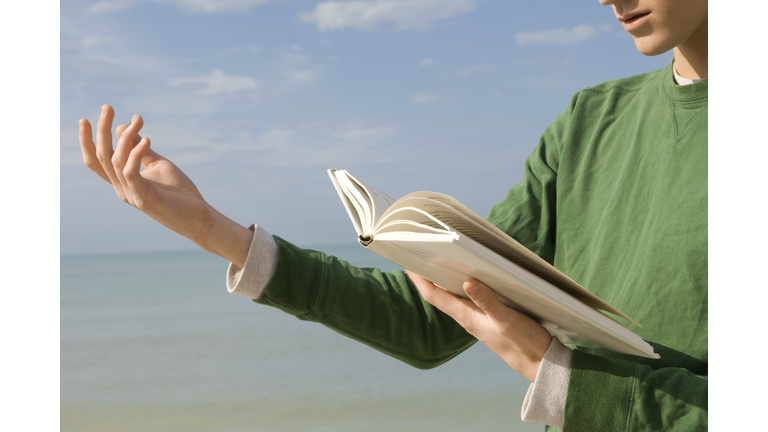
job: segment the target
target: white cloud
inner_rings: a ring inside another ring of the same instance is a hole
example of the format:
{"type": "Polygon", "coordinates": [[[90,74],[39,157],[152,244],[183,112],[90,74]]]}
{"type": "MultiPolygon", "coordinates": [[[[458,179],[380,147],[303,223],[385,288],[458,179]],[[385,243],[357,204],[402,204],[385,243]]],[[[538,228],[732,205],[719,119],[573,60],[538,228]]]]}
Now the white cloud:
{"type": "Polygon", "coordinates": [[[433,59],[427,58],[423,58],[425,59],[421,59],[418,64],[419,64],[420,67],[425,67],[434,65],[438,64],[436,63],[438,62],[433,59]]]}
{"type": "Polygon", "coordinates": [[[75,50],[88,49],[101,46],[123,42],[118,38],[109,34],[109,28],[97,26],[86,26],[67,18],[66,16],[62,16],[60,20],[60,27],[59,31],[60,41],[59,45],[61,49],[68,49],[75,50]]]}
{"type": "Polygon", "coordinates": [[[330,166],[341,163],[357,163],[373,158],[378,161],[386,160],[386,156],[379,153],[380,143],[392,134],[395,128],[387,125],[373,124],[366,122],[353,122],[334,126],[324,123],[297,125],[290,127],[272,127],[254,136],[246,133],[227,139],[220,137],[216,140],[217,144],[209,144],[199,147],[186,147],[176,160],[180,163],[188,164],[195,163],[207,163],[228,154],[237,153],[240,160],[249,160],[250,158],[273,167],[330,166]]]}
{"type": "Polygon", "coordinates": [[[342,126],[332,134],[333,138],[359,142],[375,142],[384,138],[390,134],[393,130],[393,127],[389,126],[371,126],[361,123],[350,123],[342,126]]]}
{"type": "Polygon", "coordinates": [[[303,84],[310,83],[316,80],[317,74],[314,70],[300,70],[288,70],[282,73],[288,78],[290,83],[303,84]]]}
{"type": "Polygon", "coordinates": [[[356,0],[352,1],[331,1],[320,3],[310,12],[300,14],[299,19],[305,22],[314,23],[321,30],[337,30],[347,28],[353,28],[359,30],[373,30],[385,26],[390,26],[396,30],[420,30],[429,28],[434,26],[435,22],[460,14],[472,12],[480,0],[356,0]]]}
{"type": "Polygon", "coordinates": [[[514,35],[516,42],[521,46],[534,44],[551,45],[565,45],[578,43],[596,37],[598,33],[598,29],[594,26],[586,24],[582,24],[577,26],[570,30],[566,29],[552,29],[535,32],[521,32],[514,35]]]}
{"type": "Polygon", "coordinates": [[[306,55],[303,53],[303,49],[299,46],[294,45],[290,47],[290,49],[283,53],[280,57],[280,63],[285,64],[298,64],[306,61],[307,59],[306,55]]]}
{"type": "Polygon", "coordinates": [[[489,65],[477,65],[458,70],[453,73],[456,77],[461,78],[465,78],[474,75],[491,71],[493,67],[489,65]]]}
{"type": "Polygon", "coordinates": [[[250,149],[270,150],[270,154],[261,157],[261,161],[266,161],[273,166],[332,166],[336,164],[358,163],[372,158],[378,161],[386,160],[386,156],[379,153],[380,147],[379,143],[390,135],[394,130],[392,126],[372,124],[365,122],[354,122],[340,125],[319,124],[291,129],[277,128],[267,131],[249,143],[250,149]],[[295,155],[302,155],[298,159],[295,155]]]}
{"type": "MultiPolygon", "coordinates": [[[[212,129],[193,120],[184,123],[170,125],[166,122],[154,125],[154,130],[147,133],[156,145],[155,150],[179,164],[185,166],[225,159],[254,162],[275,167],[329,166],[342,163],[358,163],[371,159],[381,162],[387,159],[386,154],[381,154],[380,150],[388,147],[379,145],[395,132],[395,126],[369,121],[356,121],[332,124],[325,122],[315,122],[267,127],[253,134],[252,127],[233,123],[223,123],[229,126],[212,129]]],[[[83,165],[78,146],[70,144],[66,151],[62,150],[62,164],[83,165]]],[[[76,138],[76,130],[68,134],[76,138]]]]}
{"type": "Polygon", "coordinates": [[[102,35],[88,34],[78,32],[62,31],[60,38],[60,47],[64,49],[70,49],[89,48],[121,42],[120,39],[115,37],[102,35]]]}
{"type": "Polygon", "coordinates": [[[173,3],[180,9],[192,12],[205,13],[211,13],[237,11],[244,11],[261,4],[271,1],[272,0],[152,0],[167,3],[173,3]]]}
{"type": "Polygon", "coordinates": [[[431,94],[418,92],[414,94],[410,97],[411,103],[417,104],[421,104],[438,101],[446,99],[442,96],[435,94],[431,94]]]}
{"type": "Polygon", "coordinates": [[[192,85],[201,85],[204,87],[199,90],[199,94],[210,95],[256,90],[260,88],[259,82],[256,78],[244,76],[238,76],[228,75],[219,69],[215,69],[209,75],[202,75],[195,77],[182,77],[169,80],[169,86],[192,85]]]}
{"type": "Polygon", "coordinates": [[[240,54],[244,52],[255,54],[263,52],[264,48],[260,46],[256,45],[251,45],[246,47],[232,47],[224,49],[218,52],[219,55],[227,56],[228,55],[236,55],[240,54]]]}
{"type": "Polygon", "coordinates": [[[172,4],[184,11],[199,13],[213,13],[237,11],[244,11],[256,6],[273,0],[102,0],[89,6],[87,10],[90,13],[104,13],[115,12],[129,8],[140,2],[145,2],[150,1],[155,3],[172,4]]]}
{"type": "Polygon", "coordinates": [[[455,78],[466,78],[475,75],[489,72],[493,70],[493,66],[485,64],[475,65],[452,71],[441,71],[440,74],[442,77],[455,78]]]}
{"type": "Polygon", "coordinates": [[[272,87],[278,93],[283,93],[295,91],[303,85],[312,83],[318,80],[321,75],[321,68],[311,63],[300,46],[294,45],[280,55],[275,65],[275,70],[277,74],[285,79],[283,87],[272,87]]]}
{"type": "Polygon", "coordinates": [[[87,12],[95,14],[116,12],[122,10],[132,7],[136,2],[136,0],[104,0],[92,4],[87,7],[87,12]]]}
{"type": "Polygon", "coordinates": [[[110,44],[112,43],[119,42],[119,38],[109,36],[93,35],[87,35],[83,37],[81,42],[84,47],[90,47],[100,45],[110,44]]]}

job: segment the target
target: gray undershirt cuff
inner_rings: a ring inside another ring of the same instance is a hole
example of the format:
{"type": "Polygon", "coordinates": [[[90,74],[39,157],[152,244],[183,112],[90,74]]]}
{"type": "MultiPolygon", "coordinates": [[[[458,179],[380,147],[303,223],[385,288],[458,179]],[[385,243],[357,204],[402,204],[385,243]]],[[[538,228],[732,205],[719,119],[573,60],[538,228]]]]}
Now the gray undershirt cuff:
{"type": "Polygon", "coordinates": [[[549,347],[541,363],[534,382],[530,386],[523,402],[521,413],[522,420],[550,425],[562,429],[563,427],[565,402],[567,393],[572,354],[572,350],[562,344],[557,338],[553,337],[549,347]]]}
{"type": "Polygon", "coordinates": [[[253,299],[257,299],[261,294],[274,273],[277,260],[277,245],[273,237],[265,230],[256,224],[252,224],[249,229],[255,232],[243,270],[231,263],[228,268],[227,275],[227,288],[229,292],[253,299]]]}

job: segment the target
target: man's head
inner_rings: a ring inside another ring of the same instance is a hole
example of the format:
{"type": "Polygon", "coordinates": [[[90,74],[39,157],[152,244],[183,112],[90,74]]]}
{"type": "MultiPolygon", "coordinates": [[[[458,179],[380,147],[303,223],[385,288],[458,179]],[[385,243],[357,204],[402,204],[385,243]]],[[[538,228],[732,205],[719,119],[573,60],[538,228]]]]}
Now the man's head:
{"type": "Polygon", "coordinates": [[[706,46],[708,10],[707,0],[599,0],[602,5],[611,5],[617,18],[625,29],[634,39],[637,49],[643,54],[651,56],[661,54],[677,47],[688,45],[692,47],[706,46]]]}

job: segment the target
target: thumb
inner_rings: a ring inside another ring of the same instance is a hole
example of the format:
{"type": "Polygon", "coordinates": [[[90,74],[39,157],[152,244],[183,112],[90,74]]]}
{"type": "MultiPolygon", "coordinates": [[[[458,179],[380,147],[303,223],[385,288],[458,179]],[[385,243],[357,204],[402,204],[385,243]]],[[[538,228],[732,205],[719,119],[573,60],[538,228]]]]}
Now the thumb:
{"type": "Polygon", "coordinates": [[[504,307],[493,290],[481,282],[475,279],[470,279],[464,282],[463,287],[465,292],[477,307],[488,315],[495,315],[501,312],[498,308],[504,307]]]}

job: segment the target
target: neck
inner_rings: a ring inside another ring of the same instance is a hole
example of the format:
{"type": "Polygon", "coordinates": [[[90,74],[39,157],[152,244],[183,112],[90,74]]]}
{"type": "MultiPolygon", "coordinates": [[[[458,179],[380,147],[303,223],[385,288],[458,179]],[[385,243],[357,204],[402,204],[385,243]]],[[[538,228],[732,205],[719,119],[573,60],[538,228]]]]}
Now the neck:
{"type": "Polygon", "coordinates": [[[685,78],[694,79],[699,79],[708,78],[708,29],[707,22],[703,22],[705,23],[687,40],[678,46],[674,48],[675,62],[675,67],[679,75],[685,78]]]}

